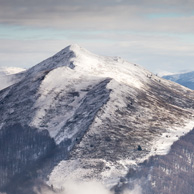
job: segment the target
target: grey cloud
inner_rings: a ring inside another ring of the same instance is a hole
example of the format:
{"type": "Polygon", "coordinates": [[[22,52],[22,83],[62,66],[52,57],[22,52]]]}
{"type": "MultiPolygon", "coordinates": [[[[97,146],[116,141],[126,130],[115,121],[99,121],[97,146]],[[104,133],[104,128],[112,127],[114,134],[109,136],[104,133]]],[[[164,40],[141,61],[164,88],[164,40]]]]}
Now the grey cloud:
{"type": "Polygon", "coordinates": [[[173,0],[169,1],[165,0],[160,1],[148,0],[138,0],[134,1],[122,0],[105,0],[107,1],[85,0],[35,0],[31,1],[27,0],[1,0],[0,5],[0,23],[9,24],[14,24],[31,26],[47,27],[69,29],[107,29],[105,30],[112,29],[134,30],[151,31],[171,31],[190,32],[194,32],[194,28],[191,24],[194,18],[188,18],[184,17],[180,20],[179,19],[169,20],[168,21],[164,18],[157,20],[151,20],[147,18],[147,14],[152,13],[166,13],[175,11],[179,13],[188,13],[194,5],[194,2],[190,0],[185,1],[181,0],[173,0]],[[180,21],[183,28],[180,27],[180,21]]]}
{"type": "Polygon", "coordinates": [[[0,3],[2,8],[5,7],[13,9],[20,9],[29,8],[27,9],[34,8],[44,10],[49,9],[53,10],[57,7],[62,7],[69,6],[74,7],[78,6],[81,8],[85,8],[87,9],[93,7],[100,7],[100,8],[112,6],[116,6],[120,4],[123,5],[144,7],[165,7],[165,8],[173,6],[177,9],[178,8],[182,9],[184,8],[188,8],[190,7],[192,9],[191,5],[194,5],[194,4],[193,0],[163,0],[159,1],[153,0],[135,0],[137,1],[129,0],[97,0],[99,1],[93,0],[32,0],[34,1],[28,0],[1,0],[0,3]]]}

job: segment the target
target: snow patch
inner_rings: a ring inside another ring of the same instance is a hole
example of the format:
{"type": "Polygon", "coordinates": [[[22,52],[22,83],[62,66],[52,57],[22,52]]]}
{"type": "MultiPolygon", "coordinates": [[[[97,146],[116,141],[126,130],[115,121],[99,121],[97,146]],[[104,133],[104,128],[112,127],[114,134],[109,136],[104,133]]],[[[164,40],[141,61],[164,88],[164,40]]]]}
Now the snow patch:
{"type": "Polygon", "coordinates": [[[102,159],[88,159],[86,160],[82,159],[78,159],[76,160],[65,160],[60,162],[53,170],[49,176],[49,180],[48,183],[49,185],[53,185],[57,188],[61,188],[64,182],[68,180],[69,179],[77,181],[88,181],[95,180],[99,181],[109,189],[116,185],[119,181],[121,177],[124,177],[127,173],[129,168],[133,167],[137,167],[135,161],[130,160],[126,159],[113,162],[104,160],[102,159]],[[103,163],[103,169],[104,169],[99,176],[95,168],[84,168],[84,165],[96,165],[100,163],[103,163]],[[96,174],[96,177],[94,177],[94,174],[96,174]]]}
{"type": "Polygon", "coordinates": [[[56,187],[52,185],[49,187],[53,189],[43,188],[34,189],[37,194],[74,194],[113,194],[113,192],[112,192],[108,189],[101,183],[97,181],[93,180],[94,181],[86,181],[88,182],[81,181],[77,181],[69,179],[66,181],[65,181],[61,187],[62,188],[54,188],[56,187]]]}
{"type": "MultiPolygon", "coordinates": [[[[31,125],[37,127],[41,129],[47,129],[49,132],[51,137],[55,138],[59,131],[65,124],[74,114],[76,110],[82,102],[82,100],[86,94],[87,89],[100,81],[94,77],[86,76],[85,77],[82,73],[74,71],[68,67],[59,67],[48,73],[40,86],[38,94],[40,95],[34,107],[37,110],[32,122],[31,121],[31,125]],[[48,114],[52,111],[56,111],[60,107],[67,107],[62,110],[61,114],[53,114],[53,117],[49,121],[45,121],[44,125],[44,119],[48,118],[48,114]]],[[[65,137],[69,138],[70,134],[64,134],[64,136],[56,143],[60,143],[65,137]]]]}
{"type": "Polygon", "coordinates": [[[138,163],[140,163],[144,161],[150,157],[152,156],[159,155],[164,155],[168,154],[173,143],[177,141],[180,137],[185,135],[193,129],[194,129],[194,121],[188,121],[185,125],[184,127],[184,125],[180,127],[181,126],[176,127],[178,126],[171,127],[167,129],[166,130],[160,137],[155,138],[153,142],[152,143],[153,145],[150,152],[146,157],[139,160],[138,163]]]}

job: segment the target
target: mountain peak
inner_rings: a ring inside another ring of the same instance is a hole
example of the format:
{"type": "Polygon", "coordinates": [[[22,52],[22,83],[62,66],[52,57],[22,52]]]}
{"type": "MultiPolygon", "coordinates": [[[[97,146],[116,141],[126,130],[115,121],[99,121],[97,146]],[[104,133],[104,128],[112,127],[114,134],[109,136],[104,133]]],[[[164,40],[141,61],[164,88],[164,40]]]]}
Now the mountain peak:
{"type": "Polygon", "coordinates": [[[77,44],[72,44],[66,47],[56,54],[57,55],[58,54],[59,55],[63,55],[67,53],[72,52],[77,56],[78,55],[82,55],[88,53],[93,54],[86,49],[77,44]]]}
{"type": "Polygon", "coordinates": [[[82,47],[77,44],[73,44],[69,45],[68,47],[65,47],[72,51],[76,51],[75,52],[80,50],[83,49],[82,47]]]}
{"type": "MultiPolygon", "coordinates": [[[[110,78],[120,83],[124,83],[130,85],[134,87],[141,88],[145,83],[149,81],[148,77],[151,73],[140,66],[135,64],[130,63],[121,58],[117,57],[112,57],[100,56],[92,53],[87,50],[76,44],[72,44],[63,49],[57,53],[53,56],[45,60],[33,67],[27,71],[27,75],[31,77],[38,77],[43,74],[46,75],[54,70],[59,71],[58,73],[65,75],[68,71],[68,76],[70,68],[75,72],[70,72],[83,77],[110,78]],[[60,68],[60,70],[56,69],[60,68]]],[[[159,78],[155,78],[156,80],[159,78]]]]}
{"type": "Polygon", "coordinates": [[[59,67],[63,67],[64,66],[74,69],[75,65],[73,61],[78,57],[78,58],[82,57],[82,58],[90,56],[96,56],[80,46],[76,44],[73,44],[66,47],[51,57],[45,60],[33,67],[28,70],[28,74],[30,75],[35,73],[36,74],[39,72],[46,71],[50,71],[59,67]]]}
{"type": "Polygon", "coordinates": [[[59,54],[57,55],[61,54],[59,55],[64,54],[68,52],[74,52],[75,53],[80,52],[81,48],[82,50],[83,48],[77,44],[72,44],[68,46],[63,49],[57,53],[56,54],[56,55],[59,54]]]}

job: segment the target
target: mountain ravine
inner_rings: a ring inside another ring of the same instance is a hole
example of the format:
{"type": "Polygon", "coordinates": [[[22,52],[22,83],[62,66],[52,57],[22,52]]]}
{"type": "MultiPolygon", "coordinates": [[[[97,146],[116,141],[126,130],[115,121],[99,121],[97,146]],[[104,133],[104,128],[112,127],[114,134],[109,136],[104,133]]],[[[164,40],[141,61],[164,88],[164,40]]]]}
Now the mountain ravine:
{"type": "Polygon", "coordinates": [[[171,193],[182,194],[183,188],[187,188],[189,194],[193,192],[192,181],[183,177],[193,177],[193,155],[194,99],[194,91],[156,76],[138,65],[130,63],[118,57],[106,57],[96,55],[77,45],[71,45],[56,54],[33,67],[19,74],[15,74],[14,84],[0,91],[0,192],[10,194],[37,194],[46,189],[48,193],[68,193],[65,184],[69,181],[77,183],[82,182],[86,183],[93,181],[97,182],[112,193],[119,194],[132,190],[138,185],[141,189],[141,193],[149,194],[156,193],[164,194],[171,193]]]}

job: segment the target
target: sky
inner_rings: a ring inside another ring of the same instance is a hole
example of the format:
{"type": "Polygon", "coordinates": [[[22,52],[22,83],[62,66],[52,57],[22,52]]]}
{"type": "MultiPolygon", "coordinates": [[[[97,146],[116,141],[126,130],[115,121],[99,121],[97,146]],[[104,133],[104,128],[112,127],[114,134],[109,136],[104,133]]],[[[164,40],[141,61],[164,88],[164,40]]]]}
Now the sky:
{"type": "Polygon", "coordinates": [[[194,0],[138,0],[134,1],[130,0],[32,0],[0,0],[0,67],[18,67],[29,68],[33,66],[71,44],[77,44],[87,49],[96,54],[108,56],[119,56],[133,63],[139,64],[154,73],[194,71],[194,0]]]}

